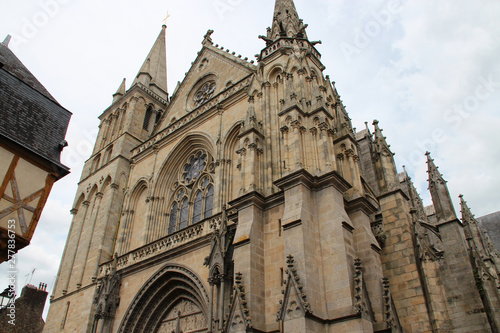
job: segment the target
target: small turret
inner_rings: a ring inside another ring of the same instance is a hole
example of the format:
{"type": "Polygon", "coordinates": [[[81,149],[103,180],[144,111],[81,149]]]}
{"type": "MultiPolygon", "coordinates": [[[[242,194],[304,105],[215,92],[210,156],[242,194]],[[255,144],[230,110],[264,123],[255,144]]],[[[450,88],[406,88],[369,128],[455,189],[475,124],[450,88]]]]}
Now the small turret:
{"type": "Polygon", "coordinates": [[[126,92],[126,79],[124,78],[121,83],[118,89],[114,95],[113,93],[113,102],[111,103],[114,103],[120,99],[126,92]]]}

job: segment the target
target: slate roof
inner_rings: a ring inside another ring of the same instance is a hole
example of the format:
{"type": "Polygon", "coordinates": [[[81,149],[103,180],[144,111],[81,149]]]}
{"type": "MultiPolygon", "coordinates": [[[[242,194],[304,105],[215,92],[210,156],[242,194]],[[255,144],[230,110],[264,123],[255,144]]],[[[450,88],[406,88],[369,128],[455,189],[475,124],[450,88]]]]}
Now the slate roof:
{"type": "Polygon", "coordinates": [[[0,43],[0,63],[4,66],[1,68],[8,72],[22,81],[32,88],[36,90],[49,99],[58,104],[58,103],[50,93],[46,89],[36,78],[24,65],[15,55],[9,48],[2,43],[0,43]]]}
{"type": "Polygon", "coordinates": [[[493,213],[477,218],[476,218],[481,228],[487,232],[490,237],[496,248],[500,250],[500,211],[493,213]]]}
{"type": "Polygon", "coordinates": [[[34,154],[44,162],[49,162],[54,169],[62,176],[68,173],[68,168],[60,163],[61,143],[65,138],[67,128],[72,114],[58,103],[45,88],[22,63],[6,45],[0,43],[0,139],[3,143],[11,145],[19,145],[34,154]]]}

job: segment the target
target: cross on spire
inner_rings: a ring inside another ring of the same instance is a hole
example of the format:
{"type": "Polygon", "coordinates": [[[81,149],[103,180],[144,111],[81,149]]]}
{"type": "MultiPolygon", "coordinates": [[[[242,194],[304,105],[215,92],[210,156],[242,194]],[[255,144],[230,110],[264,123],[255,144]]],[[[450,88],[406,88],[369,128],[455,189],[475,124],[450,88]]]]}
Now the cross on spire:
{"type": "Polygon", "coordinates": [[[165,25],[166,27],[167,19],[171,16],[168,12],[168,10],[165,18],[164,18],[162,22],[164,27],[165,25]]]}

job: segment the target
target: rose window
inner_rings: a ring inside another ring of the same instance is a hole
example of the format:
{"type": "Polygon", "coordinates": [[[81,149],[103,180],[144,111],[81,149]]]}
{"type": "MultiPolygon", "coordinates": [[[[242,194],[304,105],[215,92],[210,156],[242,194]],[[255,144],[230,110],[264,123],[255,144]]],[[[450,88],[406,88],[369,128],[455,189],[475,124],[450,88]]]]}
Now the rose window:
{"type": "Polygon", "coordinates": [[[211,81],[204,83],[197,91],[194,96],[195,107],[197,107],[203,104],[213,97],[214,92],[216,87],[216,85],[215,81],[211,81]]]}

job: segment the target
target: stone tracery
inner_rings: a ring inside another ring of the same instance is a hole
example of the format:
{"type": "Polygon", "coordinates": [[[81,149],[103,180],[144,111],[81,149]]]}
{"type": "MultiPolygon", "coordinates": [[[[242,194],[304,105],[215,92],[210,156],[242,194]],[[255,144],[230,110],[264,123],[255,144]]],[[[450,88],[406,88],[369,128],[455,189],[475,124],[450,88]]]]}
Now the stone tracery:
{"type": "Polygon", "coordinates": [[[188,158],[177,181],[174,184],[174,194],[171,199],[170,204],[168,224],[168,232],[169,234],[186,227],[212,215],[214,195],[214,188],[213,179],[209,172],[213,169],[212,158],[203,150],[199,150],[188,158]]]}

